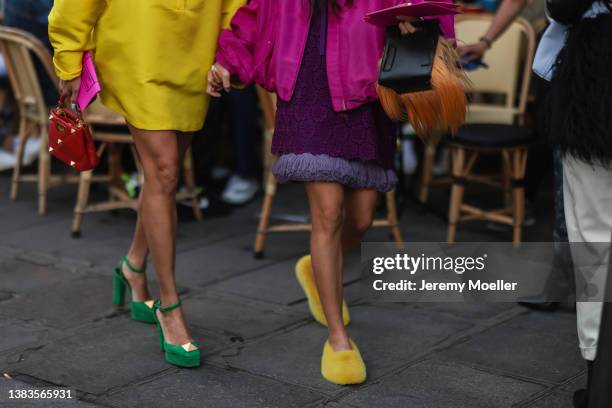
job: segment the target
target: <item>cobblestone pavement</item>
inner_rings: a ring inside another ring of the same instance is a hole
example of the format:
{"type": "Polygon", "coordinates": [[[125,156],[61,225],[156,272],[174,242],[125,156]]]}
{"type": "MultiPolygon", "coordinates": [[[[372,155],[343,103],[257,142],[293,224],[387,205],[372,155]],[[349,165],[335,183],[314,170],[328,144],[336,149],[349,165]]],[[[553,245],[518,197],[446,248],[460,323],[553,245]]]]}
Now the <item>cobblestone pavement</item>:
{"type": "MultiPolygon", "coordinates": [[[[319,365],[325,330],[310,318],[303,295],[293,277],[295,259],[307,252],[308,238],[304,233],[270,235],[265,259],[254,260],[251,251],[260,203],[236,210],[230,217],[209,219],[198,225],[187,213],[181,215],[178,248],[178,281],[193,334],[203,342],[204,364],[199,369],[181,370],[164,364],[152,327],[130,321],[125,311],[111,306],[111,271],[128,246],[134,218],[130,213],[86,215],[82,239],[76,240],[69,235],[74,187],[51,191],[48,216],[37,217],[34,187],[24,187],[21,200],[14,203],[7,200],[9,177],[0,174],[0,407],[205,407],[218,408],[298,407],[361,408],[388,407],[432,408],[523,407],[570,408],[571,392],[585,383],[584,365],[578,352],[573,312],[534,313],[513,304],[370,304],[360,299],[358,257],[348,259],[346,293],[352,312],[351,336],[357,340],[369,368],[369,381],[358,387],[338,387],[321,380],[319,365]],[[33,389],[51,386],[71,387],[79,397],[77,402],[8,402],[9,389],[33,389]]],[[[402,229],[407,241],[441,241],[445,236],[445,221],[408,204],[402,218],[402,229]]],[[[305,213],[305,202],[300,187],[282,187],[274,213],[305,213]]],[[[485,233],[479,226],[460,230],[461,240],[508,239],[503,233],[485,233]]],[[[388,240],[388,231],[376,230],[369,235],[368,240],[388,240]]]]}

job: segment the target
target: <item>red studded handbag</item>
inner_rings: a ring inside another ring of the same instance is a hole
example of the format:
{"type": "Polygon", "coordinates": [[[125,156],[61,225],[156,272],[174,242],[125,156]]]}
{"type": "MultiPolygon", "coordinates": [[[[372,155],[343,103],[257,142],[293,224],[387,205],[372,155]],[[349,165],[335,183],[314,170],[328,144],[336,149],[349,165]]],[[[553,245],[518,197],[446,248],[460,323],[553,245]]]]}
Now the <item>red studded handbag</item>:
{"type": "Polygon", "coordinates": [[[49,151],[54,157],[80,171],[86,171],[94,169],[97,165],[99,161],[90,127],[85,122],[79,109],[74,113],[65,106],[65,100],[62,96],[57,107],[51,110],[48,137],[48,143],[49,151]]]}

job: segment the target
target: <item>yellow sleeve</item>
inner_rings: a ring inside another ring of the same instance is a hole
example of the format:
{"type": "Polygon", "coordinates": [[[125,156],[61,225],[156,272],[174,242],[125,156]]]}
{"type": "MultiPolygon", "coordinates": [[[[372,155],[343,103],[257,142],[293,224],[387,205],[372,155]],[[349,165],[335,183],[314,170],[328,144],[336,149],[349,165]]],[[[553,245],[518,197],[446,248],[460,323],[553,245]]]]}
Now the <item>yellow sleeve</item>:
{"type": "Polygon", "coordinates": [[[221,30],[226,29],[230,27],[230,23],[237,10],[242,6],[248,2],[245,0],[223,0],[223,8],[221,24],[221,30]]]}
{"type": "Polygon", "coordinates": [[[83,53],[94,48],[92,37],[93,31],[99,18],[107,5],[106,0],[55,0],[49,16],[49,37],[54,50],[54,65],[58,77],[63,80],[71,80],[81,75],[83,53]]]}

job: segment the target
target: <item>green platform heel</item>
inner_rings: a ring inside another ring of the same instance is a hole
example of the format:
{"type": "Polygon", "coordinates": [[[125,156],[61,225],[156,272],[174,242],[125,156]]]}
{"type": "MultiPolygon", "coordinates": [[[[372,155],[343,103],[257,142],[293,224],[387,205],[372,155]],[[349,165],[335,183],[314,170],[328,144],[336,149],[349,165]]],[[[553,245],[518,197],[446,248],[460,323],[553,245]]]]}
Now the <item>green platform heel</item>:
{"type": "MultiPolygon", "coordinates": [[[[114,305],[121,306],[125,305],[125,300],[126,292],[130,292],[131,297],[131,287],[123,273],[123,265],[126,265],[130,271],[141,274],[145,273],[145,269],[135,268],[129,261],[127,257],[123,257],[114,272],[113,279],[114,292],[113,301],[114,305]]],[[[155,315],[154,304],[154,300],[139,302],[131,300],[130,304],[131,310],[130,314],[132,319],[141,322],[153,324],[157,322],[155,315]]]]}
{"type": "MultiPolygon", "coordinates": [[[[155,315],[156,319],[161,351],[165,353],[165,360],[170,364],[180,367],[190,368],[191,367],[197,367],[201,365],[201,353],[199,349],[199,343],[192,341],[182,345],[178,345],[167,343],[156,313],[155,315]]],[[[171,311],[180,307],[182,304],[180,300],[175,304],[168,307],[162,307],[160,302],[158,299],[155,303],[154,309],[163,313],[171,311]]]]}

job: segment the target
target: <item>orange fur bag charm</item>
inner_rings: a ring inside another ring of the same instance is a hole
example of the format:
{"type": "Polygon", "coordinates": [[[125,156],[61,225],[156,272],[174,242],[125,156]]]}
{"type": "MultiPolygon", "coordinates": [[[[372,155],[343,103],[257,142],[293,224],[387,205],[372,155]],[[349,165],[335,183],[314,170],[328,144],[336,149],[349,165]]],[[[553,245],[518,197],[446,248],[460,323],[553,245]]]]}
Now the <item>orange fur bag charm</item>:
{"type": "Polygon", "coordinates": [[[395,121],[407,121],[411,123],[419,137],[424,140],[429,140],[449,133],[454,134],[465,121],[467,106],[466,88],[468,81],[459,64],[459,58],[455,50],[448,40],[440,36],[438,20],[420,21],[414,24],[418,29],[416,33],[406,37],[402,36],[396,26],[387,29],[387,42],[381,67],[377,91],[382,105],[388,116],[395,121]]]}

